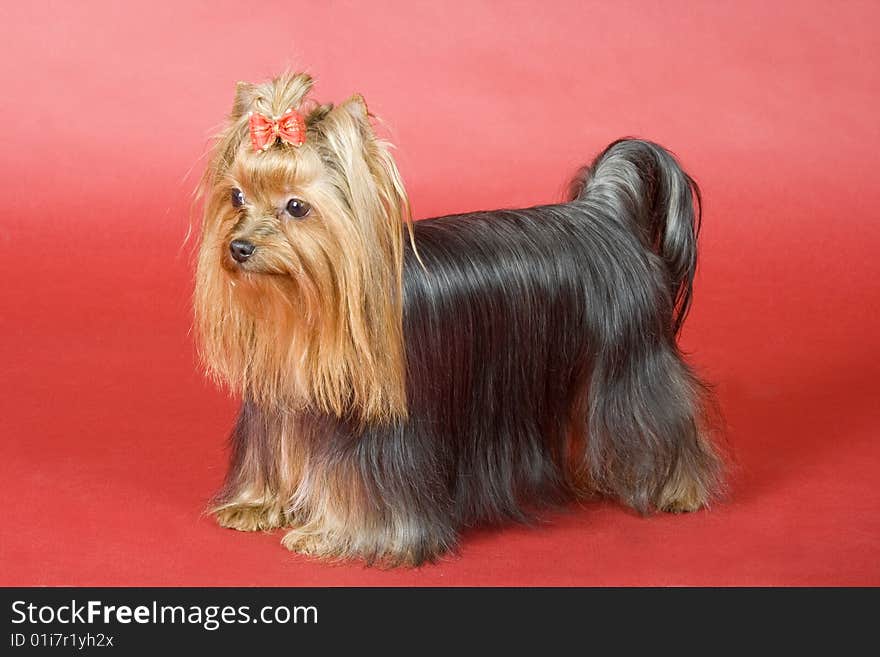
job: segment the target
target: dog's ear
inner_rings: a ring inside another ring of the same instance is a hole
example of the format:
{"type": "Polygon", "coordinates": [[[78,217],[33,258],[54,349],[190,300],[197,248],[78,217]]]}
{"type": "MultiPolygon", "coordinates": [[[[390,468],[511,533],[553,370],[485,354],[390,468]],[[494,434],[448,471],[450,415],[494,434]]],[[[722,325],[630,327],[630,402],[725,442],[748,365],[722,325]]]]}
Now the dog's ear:
{"type": "Polygon", "coordinates": [[[408,198],[398,169],[390,151],[391,145],[375,136],[367,106],[362,96],[354,95],[331,111],[326,118],[325,140],[335,156],[336,166],[343,171],[351,207],[364,235],[387,261],[395,266],[395,275],[400,276],[399,264],[402,260],[403,246],[403,232],[410,219],[408,198]]]}
{"type": "Polygon", "coordinates": [[[356,219],[379,231],[378,236],[390,257],[401,256],[401,240],[405,224],[410,220],[408,200],[399,171],[390,152],[391,145],[376,137],[370,120],[371,116],[363,96],[356,94],[336,107],[323,119],[326,144],[334,156],[336,166],[343,170],[356,219]]]}
{"type": "Polygon", "coordinates": [[[354,94],[339,106],[349,113],[355,120],[365,122],[369,128],[368,118],[370,115],[365,99],[361,94],[354,94]]]}
{"type": "Polygon", "coordinates": [[[402,277],[405,227],[409,217],[407,197],[397,168],[386,143],[376,137],[370,124],[368,111],[362,97],[354,96],[330,111],[315,129],[320,135],[320,149],[332,171],[339,174],[336,183],[346,198],[345,211],[349,216],[336,226],[346,257],[339,260],[338,281],[346,286],[336,305],[342,307],[335,318],[345,324],[329,334],[346,335],[351,342],[348,349],[330,348],[318,351],[336,356],[337,362],[324,370],[345,375],[325,378],[332,383],[319,397],[330,400],[330,409],[339,413],[339,405],[348,401],[355,407],[348,410],[368,421],[381,421],[406,416],[402,324],[402,277]]]}
{"type": "Polygon", "coordinates": [[[335,107],[331,113],[336,115],[338,124],[349,124],[356,128],[365,147],[367,147],[377,138],[371,120],[375,118],[369,111],[365,100],[363,96],[359,94],[355,94],[340,104],[335,107]]]}
{"type": "Polygon", "coordinates": [[[231,116],[232,120],[236,120],[242,116],[249,112],[254,100],[256,85],[242,81],[237,81],[235,87],[235,92],[231,116]]]}

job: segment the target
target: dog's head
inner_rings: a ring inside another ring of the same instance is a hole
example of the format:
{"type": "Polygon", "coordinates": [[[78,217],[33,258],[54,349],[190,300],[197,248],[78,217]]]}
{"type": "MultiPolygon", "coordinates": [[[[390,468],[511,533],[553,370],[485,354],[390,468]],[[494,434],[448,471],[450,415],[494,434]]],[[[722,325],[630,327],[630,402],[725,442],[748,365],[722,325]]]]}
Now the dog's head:
{"type": "Polygon", "coordinates": [[[206,203],[197,268],[195,311],[203,358],[209,371],[235,390],[264,404],[310,406],[339,415],[354,415],[364,420],[388,419],[405,413],[400,306],[404,227],[409,218],[405,191],[387,144],[375,136],[364,99],[358,95],[337,106],[319,104],[307,98],[313,82],[306,74],[287,74],[261,85],[239,83],[226,129],[220,135],[202,185],[206,203]]]}

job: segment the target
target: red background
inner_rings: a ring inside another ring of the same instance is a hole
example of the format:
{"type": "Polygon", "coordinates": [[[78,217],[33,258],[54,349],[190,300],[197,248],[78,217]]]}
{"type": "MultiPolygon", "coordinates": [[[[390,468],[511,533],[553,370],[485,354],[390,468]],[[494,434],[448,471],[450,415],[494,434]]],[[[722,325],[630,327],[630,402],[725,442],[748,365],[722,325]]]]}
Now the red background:
{"type": "Polygon", "coordinates": [[[2,205],[0,216],[0,464],[0,583],[8,585],[257,585],[880,584],[880,446],[878,301],[880,94],[878,3],[768,2],[462,3],[176,3],[3,3],[0,118],[2,205]],[[729,500],[697,515],[639,518],[612,503],[596,503],[548,517],[544,527],[469,532],[457,557],[411,572],[322,565],[282,549],[279,536],[223,531],[201,512],[225,469],[225,440],[236,404],[203,381],[195,366],[190,310],[192,242],[184,248],[192,195],[210,136],[230,108],[235,80],[262,80],[286,67],[311,71],[317,79],[316,98],[338,101],[360,91],[388,126],[417,216],[555,201],[572,171],[617,137],[637,134],[672,148],[703,186],[706,209],[696,301],[683,341],[699,369],[718,386],[738,464],[729,500]]]}

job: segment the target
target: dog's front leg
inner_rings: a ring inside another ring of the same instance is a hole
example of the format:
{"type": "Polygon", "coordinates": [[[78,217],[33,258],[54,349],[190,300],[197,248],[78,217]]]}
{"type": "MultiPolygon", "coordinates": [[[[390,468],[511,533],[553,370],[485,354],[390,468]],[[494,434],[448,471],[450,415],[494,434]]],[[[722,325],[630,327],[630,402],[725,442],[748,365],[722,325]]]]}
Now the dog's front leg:
{"type": "Polygon", "coordinates": [[[285,472],[288,460],[287,455],[284,451],[284,427],[274,414],[265,412],[249,401],[245,399],[231,437],[231,462],[223,487],[213,500],[211,511],[221,526],[243,531],[269,530],[291,524],[285,510],[283,491],[289,473],[285,472]]]}
{"type": "Polygon", "coordinates": [[[440,469],[433,460],[434,456],[409,435],[381,438],[374,434],[361,436],[348,447],[334,447],[330,435],[320,437],[319,442],[329,448],[312,452],[303,466],[297,491],[292,497],[291,509],[297,514],[296,527],[285,535],[281,543],[290,550],[326,559],[358,559],[377,566],[414,566],[435,560],[455,547],[457,538],[451,501],[440,469]]]}

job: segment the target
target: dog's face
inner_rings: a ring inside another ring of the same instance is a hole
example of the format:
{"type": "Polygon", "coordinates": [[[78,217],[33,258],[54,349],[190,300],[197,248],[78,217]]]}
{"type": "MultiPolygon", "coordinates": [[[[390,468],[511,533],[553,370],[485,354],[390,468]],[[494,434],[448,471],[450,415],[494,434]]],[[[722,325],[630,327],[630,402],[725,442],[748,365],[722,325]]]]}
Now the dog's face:
{"type": "Polygon", "coordinates": [[[294,153],[250,153],[243,149],[215,193],[226,200],[218,199],[218,235],[221,265],[234,277],[252,278],[259,275],[284,276],[301,283],[319,278],[322,264],[330,262],[330,254],[339,253],[346,241],[351,239],[352,223],[340,219],[346,215],[329,183],[330,173],[312,145],[303,145],[294,153]]]}
{"type": "Polygon", "coordinates": [[[387,146],[374,136],[364,100],[358,95],[336,107],[311,103],[304,99],[312,84],[307,75],[284,76],[264,85],[239,85],[229,125],[220,138],[204,180],[205,208],[198,262],[195,308],[203,356],[209,371],[239,391],[267,402],[287,402],[293,398],[339,413],[371,408],[364,416],[393,416],[402,404],[400,304],[403,232],[408,210],[402,183],[387,146]],[[251,112],[277,117],[291,107],[298,108],[304,120],[305,142],[296,146],[279,140],[265,150],[255,150],[248,136],[248,117],[251,112]],[[376,384],[377,377],[391,377],[392,387],[401,389],[389,397],[389,384],[376,384]]]}
{"type": "MultiPolygon", "coordinates": [[[[211,193],[214,211],[205,222],[215,222],[220,261],[230,276],[251,280],[260,275],[284,276],[299,287],[312,288],[327,299],[325,285],[347,257],[366,255],[367,246],[380,247],[376,256],[389,257],[380,252],[391,245],[378,243],[400,229],[399,225],[388,226],[378,206],[381,168],[370,160],[377,147],[363,102],[357,97],[336,108],[318,108],[307,116],[307,142],[297,147],[280,144],[264,152],[255,152],[247,141],[240,145],[230,166],[215,183],[211,193]]],[[[393,185],[397,174],[393,170],[391,181],[393,185]]]]}
{"type": "MultiPolygon", "coordinates": [[[[260,285],[260,277],[267,275],[285,278],[290,285],[329,301],[333,291],[326,288],[328,283],[342,284],[357,271],[339,271],[348,261],[369,255],[389,261],[388,240],[400,231],[400,212],[386,209],[389,201],[398,206],[405,203],[399,177],[385,147],[374,137],[363,100],[357,96],[337,107],[317,106],[304,115],[308,133],[304,144],[293,146],[280,142],[265,151],[255,151],[248,140],[243,138],[217,171],[209,189],[201,249],[215,249],[219,264],[233,280],[260,285]],[[346,279],[333,281],[335,271],[346,279]]],[[[245,106],[268,112],[257,91],[249,90],[255,97],[245,106]]]]}

